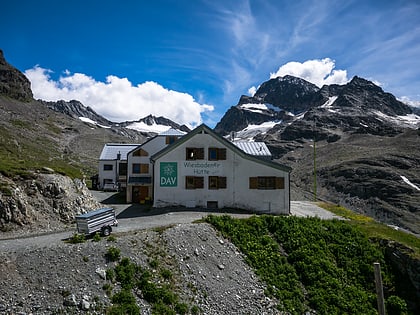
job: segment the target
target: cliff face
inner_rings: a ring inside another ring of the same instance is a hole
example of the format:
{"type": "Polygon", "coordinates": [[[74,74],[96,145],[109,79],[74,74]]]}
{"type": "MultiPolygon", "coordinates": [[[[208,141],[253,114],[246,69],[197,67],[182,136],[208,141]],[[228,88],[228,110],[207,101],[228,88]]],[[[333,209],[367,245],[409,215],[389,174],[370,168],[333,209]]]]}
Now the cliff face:
{"type": "Polygon", "coordinates": [[[11,98],[21,101],[28,102],[33,99],[33,94],[32,94],[30,81],[18,70],[6,62],[2,50],[0,50],[0,93],[11,98]]]}
{"type": "MultiPolygon", "coordinates": [[[[3,238],[10,231],[18,229],[23,233],[39,232],[48,232],[61,229],[67,224],[72,223],[76,215],[90,211],[100,207],[100,203],[93,197],[83,182],[77,179],[73,180],[68,177],[59,174],[27,173],[25,176],[17,177],[13,180],[0,175],[0,229],[3,238]]],[[[46,169],[46,173],[53,171],[46,169]]]]}

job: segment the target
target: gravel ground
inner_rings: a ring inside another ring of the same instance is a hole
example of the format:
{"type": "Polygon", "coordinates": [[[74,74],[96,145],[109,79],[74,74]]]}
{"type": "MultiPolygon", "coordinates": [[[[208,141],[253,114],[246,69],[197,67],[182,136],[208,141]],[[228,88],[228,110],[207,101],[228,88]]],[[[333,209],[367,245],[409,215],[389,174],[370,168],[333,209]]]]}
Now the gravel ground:
{"type": "MultiPolygon", "coordinates": [[[[198,306],[203,314],[277,314],[275,301],[264,295],[264,284],[259,281],[252,270],[245,264],[242,254],[228,240],[224,239],[207,223],[191,223],[209,214],[208,212],[178,211],[171,209],[146,211],[134,206],[115,204],[119,219],[119,226],[112,231],[117,241],[109,243],[105,238],[98,242],[90,240],[81,244],[69,244],[63,241],[73,235],[76,227],[68,227],[64,232],[20,238],[16,235],[12,238],[0,240],[0,314],[103,314],[105,307],[110,305],[110,300],[103,287],[107,282],[102,273],[115,265],[106,260],[105,254],[110,246],[120,248],[122,257],[128,257],[137,264],[150,269],[150,260],[158,260],[162,268],[169,269],[174,276],[178,294],[185,303],[198,306]]],[[[331,214],[310,203],[293,202],[292,213],[300,216],[315,215],[325,218],[331,218],[331,214]]],[[[151,314],[150,305],[142,298],[140,292],[136,298],[142,314],[151,314]]],[[[109,198],[108,194],[96,192],[98,200],[109,198]]],[[[237,217],[248,217],[247,213],[232,213],[237,217]]],[[[212,214],[223,214],[217,211],[212,214]]]]}

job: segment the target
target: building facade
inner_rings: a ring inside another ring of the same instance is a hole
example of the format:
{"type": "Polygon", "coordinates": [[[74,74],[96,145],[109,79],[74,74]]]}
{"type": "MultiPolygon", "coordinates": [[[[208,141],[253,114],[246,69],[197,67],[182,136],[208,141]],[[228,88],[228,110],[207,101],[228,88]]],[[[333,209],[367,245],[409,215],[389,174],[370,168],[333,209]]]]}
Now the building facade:
{"type": "Polygon", "coordinates": [[[97,188],[102,190],[106,184],[111,184],[115,185],[119,189],[125,189],[127,182],[127,153],[140,145],[138,144],[128,144],[114,143],[104,144],[99,160],[97,188]]]}
{"type": "Polygon", "coordinates": [[[153,178],[153,170],[150,157],[159,151],[178,140],[178,139],[186,134],[172,128],[162,133],[161,133],[142,144],[137,146],[129,152],[127,154],[127,178],[126,201],[129,203],[133,202],[135,203],[144,202],[152,199],[153,185],[152,176],[153,178]]]}
{"type": "Polygon", "coordinates": [[[201,125],[169,146],[150,157],[152,164],[152,198],[154,207],[178,206],[187,207],[222,208],[235,208],[244,209],[259,213],[290,214],[290,168],[271,161],[266,158],[257,157],[258,154],[249,154],[231,142],[213,132],[207,125],[201,125]]]}

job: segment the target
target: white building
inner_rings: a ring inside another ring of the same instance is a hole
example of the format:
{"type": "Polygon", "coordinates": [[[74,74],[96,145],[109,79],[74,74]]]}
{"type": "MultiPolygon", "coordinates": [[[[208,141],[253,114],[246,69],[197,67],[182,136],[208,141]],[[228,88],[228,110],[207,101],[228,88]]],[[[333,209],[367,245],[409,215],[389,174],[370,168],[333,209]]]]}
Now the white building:
{"type": "Polygon", "coordinates": [[[128,144],[114,143],[104,144],[99,160],[98,177],[97,188],[102,189],[105,184],[114,184],[124,189],[126,187],[127,179],[127,153],[140,145],[138,144],[128,144]]]}
{"type": "Polygon", "coordinates": [[[252,154],[247,153],[236,145],[215,133],[205,125],[201,125],[169,146],[150,157],[153,167],[148,174],[152,183],[148,188],[152,190],[153,207],[177,206],[213,208],[220,208],[227,207],[245,209],[258,213],[289,214],[290,210],[290,168],[271,161],[267,159],[270,154],[265,152],[266,148],[264,143],[252,144],[247,150],[252,154]]]}
{"type": "Polygon", "coordinates": [[[141,202],[152,199],[152,191],[153,193],[152,184],[153,184],[152,177],[153,175],[150,157],[167,146],[173,143],[181,137],[185,135],[185,133],[171,128],[171,129],[161,133],[142,144],[135,147],[126,154],[127,162],[127,181],[126,200],[128,203],[135,202],[141,202]]]}

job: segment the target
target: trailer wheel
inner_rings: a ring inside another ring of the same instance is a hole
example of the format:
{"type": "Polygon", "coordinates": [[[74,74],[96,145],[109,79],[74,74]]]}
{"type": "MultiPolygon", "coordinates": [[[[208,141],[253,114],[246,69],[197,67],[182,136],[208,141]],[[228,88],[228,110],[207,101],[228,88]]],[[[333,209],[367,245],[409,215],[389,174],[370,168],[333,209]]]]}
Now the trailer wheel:
{"type": "Polygon", "coordinates": [[[111,232],[111,228],[108,226],[104,227],[102,229],[102,235],[105,236],[109,236],[111,232]]]}

